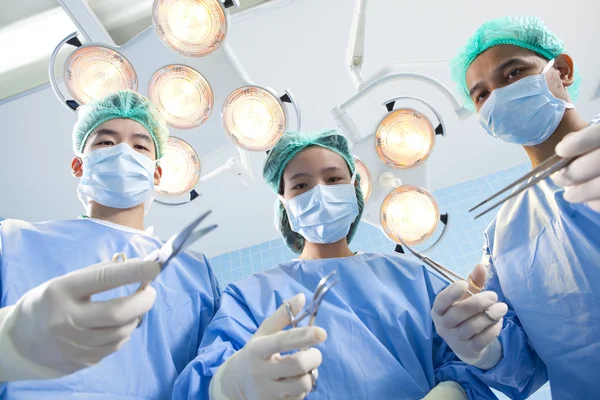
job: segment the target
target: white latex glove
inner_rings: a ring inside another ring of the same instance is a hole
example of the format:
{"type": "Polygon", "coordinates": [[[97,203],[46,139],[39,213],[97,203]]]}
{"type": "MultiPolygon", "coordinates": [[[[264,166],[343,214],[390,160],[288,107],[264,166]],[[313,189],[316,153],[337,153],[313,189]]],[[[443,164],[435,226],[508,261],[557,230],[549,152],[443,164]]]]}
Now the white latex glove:
{"type": "Polygon", "coordinates": [[[428,393],[422,400],[467,400],[468,398],[464,390],[457,382],[451,381],[445,381],[441,382],[428,393]]]}
{"type": "MultiPolygon", "coordinates": [[[[322,342],[327,338],[326,331],[318,327],[293,328],[286,331],[282,331],[290,322],[287,309],[282,305],[273,315],[266,319],[245,346],[228,359],[218,370],[211,382],[210,389],[210,399],[215,400],[239,400],[304,399],[313,387],[310,371],[318,369],[323,359],[319,349],[309,347],[322,342]],[[281,353],[299,349],[304,349],[292,354],[282,356],[281,353]]],[[[305,302],[305,296],[301,293],[288,301],[295,315],[301,310],[305,302]]]]}
{"type": "Polygon", "coordinates": [[[556,154],[562,157],[570,157],[584,155],[572,162],[569,166],[555,174],[555,182],[565,188],[564,199],[572,203],[587,203],[590,208],[600,213],[600,125],[592,125],[580,131],[571,133],[564,138],[555,148],[556,154]]]}
{"type": "Polygon", "coordinates": [[[102,302],[94,302],[89,299],[92,295],[125,285],[152,280],[160,271],[160,265],[154,262],[133,260],[120,263],[108,262],[85,268],[51,280],[29,291],[13,306],[7,307],[8,311],[0,323],[0,348],[2,352],[0,359],[0,381],[45,379],[63,376],[93,365],[120,348],[127,342],[142,316],[152,308],[156,295],[152,286],[129,296],[102,302]]]}
{"type": "MultiPolygon", "coordinates": [[[[466,292],[469,286],[467,282],[459,281],[454,283],[439,293],[433,305],[431,315],[437,331],[460,359],[466,363],[477,366],[482,369],[489,369],[496,365],[502,356],[502,348],[497,338],[502,328],[502,320],[508,309],[507,305],[498,301],[497,293],[490,291],[484,291],[471,296],[466,292]],[[484,313],[485,309],[493,319],[499,322],[494,322],[484,313]]],[[[477,265],[471,274],[472,279],[476,285],[483,287],[487,279],[487,269],[482,265],[477,265]]]]}

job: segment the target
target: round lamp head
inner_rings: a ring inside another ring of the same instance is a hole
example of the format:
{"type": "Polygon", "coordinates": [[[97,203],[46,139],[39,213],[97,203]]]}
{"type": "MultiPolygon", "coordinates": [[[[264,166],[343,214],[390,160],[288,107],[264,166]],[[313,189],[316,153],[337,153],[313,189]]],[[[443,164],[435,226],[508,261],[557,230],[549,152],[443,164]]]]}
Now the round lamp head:
{"type": "Polygon", "coordinates": [[[137,75],[132,65],[119,52],[106,47],[93,45],[91,46],[82,46],[71,53],[65,63],[64,77],[67,88],[72,97],[80,104],[85,104],[94,99],[100,98],[120,90],[129,89],[137,91],[138,86],[137,75]]]}
{"type": "Polygon", "coordinates": [[[401,245],[400,237],[407,245],[415,245],[423,242],[432,236],[436,229],[440,217],[438,204],[433,196],[423,188],[408,185],[399,187],[388,194],[381,207],[380,215],[382,228],[390,239],[401,245]]]}
{"type": "Polygon", "coordinates": [[[188,143],[181,139],[174,137],[170,137],[168,141],[166,153],[160,160],[160,164],[163,173],[160,184],[155,188],[158,194],[170,196],[176,196],[191,191],[196,185],[200,177],[201,169],[200,159],[195,151],[188,143]]]}
{"type": "Polygon", "coordinates": [[[222,118],[225,131],[237,146],[250,151],[264,151],[273,147],[284,133],[286,125],[286,118],[283,106],[279,99],[263,88],[252,86],[236,89],[225,101],[222,111],[222,118]]]}
{"type": "Polygon", "coordinates": [[[227,20],[223,6],[219,0],[155,0],[153,8],[153,23],[159,37],[167,47],[182,55],[196,57],[205,56],[215,51],[224,40],[227,32],[227,20]]]}
{"type": "Polygon", "coordinates": [[[360,185],[363,195],[365,204],[369,199],[371,195],[373,182],[370,172],[365,164],[359,159],[355,156],[355,162],[357,173],[360,177],[360,185]]]}
{"type": "Polygon", "coordinates": [[[435,134],[433,126],[427,117],[423,114],[417,111],[408,109],[401,109],[392,112],[385,116],[379,125],[375,134],[375,148],[380,159],[388,166],[394,168],[410,168],[424,162],[430,155],[433,149],[435,142],[435,134]]]}
{"type": "Polygon", "coordinates": [[[184,65],[169,65],[157,71],[151,79],[148,88],[149,98],[158,108],[165,118],[168,124],[179,129],[189,129],[199,126],[207,120],[213,110],[213,92],[207,80],[197,71],[184,65]]]}

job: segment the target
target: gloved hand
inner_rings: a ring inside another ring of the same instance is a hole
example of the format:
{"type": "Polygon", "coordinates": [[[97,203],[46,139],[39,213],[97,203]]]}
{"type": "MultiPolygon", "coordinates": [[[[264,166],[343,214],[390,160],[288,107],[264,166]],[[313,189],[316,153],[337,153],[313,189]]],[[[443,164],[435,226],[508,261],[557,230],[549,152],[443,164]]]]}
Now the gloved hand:
{"type": "MultiPolygon", "coordinates": [[[[502,358],[502,348],[497,338],[502,328],[502,320],[508,309],[507,305],[498,301],[497,293],[490,291],[484,291],[471,296],[466,292],[469,286],[467,282],[459,281],[454,283],[439,293],[433,304],[431,315],[437,332],[447,343],[458,357],[466,363],[485,369],[491,369],[502,358]]],[[[477,265],[470,276],[476,285],[483,287],[487,279],[487,270],[485,266],[477,265]]]]}
{"type": "Polygon", "coordinates": [[[467,400],[468,398],[464,390],[457,382],[451,381],[445,381],[441,382],[428,393],[422,400],[467,400]]]}
{"type": "Polygon", "coordinates": [[[159,274],[160,268],[159,263],[137,260],[120,263],[107,262],[85,268],[51,280],[29,291],[13,306],[9,307],[0,324],[0,346],[2,353],[0,360],[0,381],[43,379],[60,377],[93,365],[122,347],[136,328],[141,317],[152,308],[156,295],[152,286],[128,296],[102,302],[90,301],[92,295],[125,285],[151,280],[159,274]]]}
{"type": "Polygon", "coordinates": [[[556,173],[554,177],[557,184],[565,187],[564,199],[572,203],[587,203],[590,208],[600,213],[600,125],[592,125],[580,131],[569,134],[556,146],[555,150],[557,155],[561,157],[569,157],[578,156],[585,154],[574,161],[567,167],[556,173]]]}
{"type": "MultiPolygon", "coordinates": [[[[323,359],[319,349],[309,347],[322,342],[326,339],[327,335],[324,329],[317,327],[296,328],[282,331],[290,323],[287,309],[282,305],[273,315],[266,319],[245,346],[226,361],[212,379],[210,387],[210,399],[243,400],[304,399],[312,388],[312,379],[310,371],[318,369],[323,359]],[[289,355],[282,356],[281,353],[300,349],[305,349],[289,355]]],[[[305,297],[302,293],[289,300],[292,312],[296,314],[304,307],[305,297]]]]}

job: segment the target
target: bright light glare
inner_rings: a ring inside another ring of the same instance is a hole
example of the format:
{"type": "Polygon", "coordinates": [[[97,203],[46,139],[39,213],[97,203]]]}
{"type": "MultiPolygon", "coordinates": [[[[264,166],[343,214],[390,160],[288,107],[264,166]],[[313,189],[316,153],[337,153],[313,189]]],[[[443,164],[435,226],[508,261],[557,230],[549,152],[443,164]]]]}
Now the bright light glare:
{"type": "Polygon", "coordinates": [[[423,114],[417,111],[406,109],[400,109],[389,114],[382,120],[377,129],[375,136],[375,145],[377,153],[381,160],[389,166],[393,168],[411,168],[425,161],[431,153],[435,142],[435,135],[433,127],[427,117],[423,114]]]}
{"type": "Polygon", "coordinates": [[[225,14],[219,0],[156,0],[154,4],[153,19],[154,25],[161,40],[174,51],[190,56],[205,56],[216,50],[224,40],[227,29],[227,23],[225,14]]]}
{"type": "Polygon", "coordinates": [[[200,73],[189,67],[182,65],[169,65],[156,72],[150,80],[148,92],[150,98],[164,115],[169,124],[180,129],[190,129],[200,125],[208,119],[213,109],[213,92],[208,82],[200,73]]]}
{"type": "Polygon", "coordinates": [[[225,130],[236,145],[247,150],[256,151],[262,151],[272,148],[283,134],[286,124],[285,112],[279,100],[269,92],[259,87],[246,87],[235,90],[225,101],[222,112],[223,123],[225,130]]]}
{"type": "MultiPolygon", "coordinates": [[[[53,9],[7,26],[0,30],[0,48],[2,52],[0,56],[0,74],[44,59],[49,59],[50,55],[59,42],[69,34],[78,30],[69,17],[61,8],[57,7],[53,9]]],[[[7,3],[1,7],[5,11],[11,6],[7,3]]]]}
{"type": "Polygon", "coordinates": [[[168,143],[166,152],[164,156],[159,162],[163,172],[160,184],[156,189],[159,194],[171,196],[176,196],[188,192],[195,187],[200,177],[201,169],[200,159],[192,147],[186,142],[181,139],[174,137],[170,137],[168,143]]]}
{"type": "Polygon", "coordinates": [[[111,49],[100,46],[85,46],[77,49],[69,56],[65,64],[65,81],[68,91],[79,104],[85,104],[93,100],[123,89],[129,89],[137,91],[137,75],[131,64],[119,53],[111,49]]]}
{"type": "Polygon", "coordinates": [[[370,172],[366,166],[362,161],[355,157],[355,161],[357,173],[360,177],[360,185],[363,195],[365,204],[369,199],[371,195],[372,191],[372,186],[373,182],[370,172]]]}
{"type": "Polygon", "coordinates": [[[427,191],[419,187],[413,186],[402,186],[389,193],[382,205],[380,214],[382,226],[387,235],[397,243],[400,243],[399,237],[403,239],[408,245],[421,243],[429,238],[434,232],[439,221],[439,209],[434,197],[427,191]]]}

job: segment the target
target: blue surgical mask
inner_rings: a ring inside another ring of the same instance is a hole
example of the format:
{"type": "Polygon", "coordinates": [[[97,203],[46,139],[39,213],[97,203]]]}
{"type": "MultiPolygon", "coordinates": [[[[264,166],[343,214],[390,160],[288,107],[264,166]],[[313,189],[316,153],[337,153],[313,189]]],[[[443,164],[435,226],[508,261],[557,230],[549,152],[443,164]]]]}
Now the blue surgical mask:
{"type": "Polygon", "coordinates": [[[494,90],[478,113],[481,124],[490,135],[505,142],[526,146],[533,146],[541,144],[549,138],[557,128],[563,117],[566,109],[575,108],[572,104],[556,97],[551,93],[545,75],[553,66],[555,60],[551,60],[540,74],[527,77],[505,87],[494,90]]]}
{"type": "Polygon", "coordinates": [[[291,229],[302,236],[307,242],[322,244],[334,243],[346,237],[359,212],[354,183],[355,179],[355,174],[349,184],[327,185],[320,185],[287,201],[282,196],[278,196],[286,209],[291,229]]]}
{"type": "Polygon", "coordinates": [[[148,157],[138,152],[127,144],[122,143],[118,145],[97,149],[83,156],[83,175],[77,190],[79,198],[86,207],[91,199],[107,207],[122,209],[131,208],[143,204],[146,213],[155,196],[154,175],[156,163],[148,157]]]}

